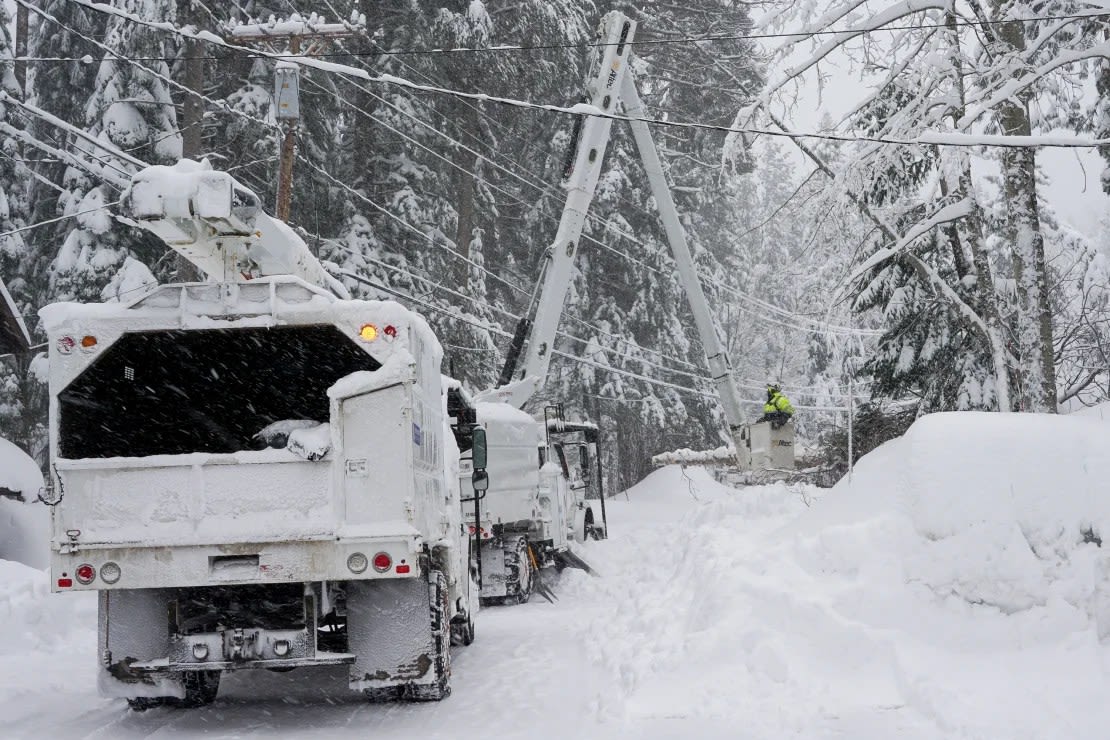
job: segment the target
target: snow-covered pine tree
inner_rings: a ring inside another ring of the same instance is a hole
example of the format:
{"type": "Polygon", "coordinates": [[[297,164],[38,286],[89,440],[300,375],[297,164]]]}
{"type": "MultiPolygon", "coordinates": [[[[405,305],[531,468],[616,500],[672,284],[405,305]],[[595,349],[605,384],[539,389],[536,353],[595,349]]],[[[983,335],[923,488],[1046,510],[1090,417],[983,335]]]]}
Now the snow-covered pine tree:
{"type": "MultiPolygon", "coordinates": [[[[987,195],[974,185],[969,160],[943,146],[936,153],[884,143],[863,144],[852,150],[849,165],[834,173],[833,186],[874,224],[878,238],[860,272],[878,278],[884,268],[893,271],[888,291],[871,284],[859,305],[890,305],[892,321],[931,306],[936,319],[928,334],[910,335],[901,325],[877,362],[913,385],[945,386],[945,378],[925,376],[960,368],[965,392],[937,392],[933,398],[942,405],[968,403],[1036,410],[1054,409],[1051,308],[1046,299],[1050,276],[1044,256],[1043,206],[1039,202],[1032,149],[1007,147],[997,153],[1004,175],[996,214],[986,213],[987,195]],[[903,182],[878,201],[895,210],[878,212],[860,193],[863,182],[871,189],[885,177],[888,183],[903,182]],[[939,343],[960,349],[960,361],[914,367],[917,359],[934,357],[939,343]],[[1015,285],[1013,311],[1007,314],[1008,294],[1001,289],[1012,277],[1015,285]],[[995,252],[985,238],[985,219],[994,218],[995,252]]],[[[850,48],[835,40],[815,45],[813,53],[795,57],[766,92],[759,108],[767,114],[780,90],[834,53],[855,60],[875,91],[844,118],[850,126],[873,135],[907,139],[924,132],[1033,132],[1050,122],[1030,118],[1030,100],[1041,110],[1075,110],[1066,71],[1098,54],[1089,40],[1100,36],[1077,31],[1093,22],[1085,17],[1064,22],[1027,20],[1040,14],[1065,16],[1076,9],[1067,3],[1040,4],[1033,14],[1021,3],[992,3],[990,19],[978,1],[932,9],[900,2],[875,15],[859,14],[860,2],[843,0],[818,13],[803,5],[768,15],[776,26],[809,33],[836,27],[861,42],[850,48]],[[967,31],[966,17],[975,17],[991,28],[984,47],[967,31]],[[879,47],[868,32],[895,23],[906,26],[879,47]]],[[[799,51],[797,36],[777,49],[776,57],[784,60],[799,51]]],[[[1064,113],[1054,123],[1070,119],[1064,113]]]]}
{"type": "MultiPolygon", "coordinates": [[[[149,164],[171,164],[181,156],[181,137],[177,127],[176,110],[169,92],[167,54],[163,38],[148,29],[120,16],[109,18],[103,42],[113,53],[103,55],[83,112],[89,135],[105,144],[104,148],[81,139],[70,139],[69,148],[77,157],[92,164],[93,170],[103,167],[125,176],[137,166],[113,153],[116,149],[149,164]]],[[[71,188],[63,205],[66,213],[79,215],[63,242],[51,268],[51,289],[56,298],[85,300],[121,299],[123,283],[135,288],[152,282],[149,273],[140,266],[154,263],[167,249],[160,241],[113,220],[107,207],[119,198],[119,187],[110,182],[95,182],[73,168],[66,172],[65,184],[71,188]]],[[[175,17],[174,0],[122,0],[121,9],[151,21],[175,17]]]]}
{"type": "MultiPolygon", "coordinates": [[[[18,139],[3,133],[0,137],[0,149],[4,155],[0,162],[0,234],[0,278],[15,302],[15,309],[30,325],[38,286],[35,277],[36,260],[23,232],[16,231],[26,225],[30,209],[28,189],[30,177],[28,165],[23,160],[23,145],[18,139]]],[[[42,384],[31,371],[33,356],[8,355],[0,357],[0,435],[37,455],[44,445],[44,427],[41,416],[43,393],[42,384]]],[[[5,8],[0,8],[0,86],[6,94],[18,100],[24,97],[14,75],[12,40],[9,34],[11,20],[5,8]]],[[[2,104],[0,108],[0,120],[10,126],[25,130],[28,122],[16,104],[2,104]]]]}

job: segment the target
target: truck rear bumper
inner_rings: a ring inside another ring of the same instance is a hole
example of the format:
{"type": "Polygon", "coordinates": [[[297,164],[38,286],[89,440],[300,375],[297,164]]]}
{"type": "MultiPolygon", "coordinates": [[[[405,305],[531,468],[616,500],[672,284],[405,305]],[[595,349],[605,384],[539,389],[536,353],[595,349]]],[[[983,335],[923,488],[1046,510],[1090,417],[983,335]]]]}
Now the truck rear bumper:
{"type": "Polygon", "coordinates": [[[419,575],[418,558],[423,542],[417,534],[399,534],[391,536],[322,539],[309,541],[248,543],[228,545],[162,546],[66,546],[55,550],[51,556],[52,590],[56,592],[84,590],[120,590],[280,583],[411,578],[419,575]],[[388,567],[380,568],[385,559],[375,560],[380,553],[388,557],[388,567]]]}
{"type": "Polygon", "coordinates": [[[263,659],[243,661],[212,661],[206,662],[172,663],[165,660],[157,660],[132,663],[130,667],[132,671],[142,674],[182,673],[192,671],[221,671],[255,669],[262,668],[281,669],[331,665],[351,664],[355,662],[356,656],[348,653],[319,653],[313,657],[282,659],[263,659]]]}

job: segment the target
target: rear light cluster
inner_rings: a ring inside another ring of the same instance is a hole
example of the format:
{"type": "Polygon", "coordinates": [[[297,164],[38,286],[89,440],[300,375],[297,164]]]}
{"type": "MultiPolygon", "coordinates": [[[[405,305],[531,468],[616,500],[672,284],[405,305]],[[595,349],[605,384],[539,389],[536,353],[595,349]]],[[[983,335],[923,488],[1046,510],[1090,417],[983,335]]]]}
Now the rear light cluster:
{"type": "MultiPolygon", "coordinates": [[[[72,578],[64,571],[57,580],[57,588],[72,588],[75,579],[80,585],[91,585],[97,577],[97,569],[91,564],[85,563],[76,567],[72,578]]],[[[108,562],[101,566],[99,575],[102,581],[109,585],[117,583],[120,579],[122,571],[119,565],[113,562],[108,562]]]]}
{"type": "Polygon", "coordinates": [[[98,346],[98,340],[94,335],[74,336],[66,335],[61,337],[57,341],[57,346],[59,353],[68,355],[72,353],[75,349],[80,348],[83,352],[90,353],[96,350],[98,346]]]}
{"type": "Polygon", "coordinates": [[[468,526],[468,533],[473,536],[475,533],[480,531],[480,535],[484,538],[488,538],[492,537],[492,533],[483,527],[479,528],[472,524],[468,526]]]}
{"type": "Polygon", "coordinates": [[[380,336],[384,336],[386,341],[391,342],[396,339],[398,332],[397,328],[392,325],[388,325],[381,329],[375,324],[370,323],[362,325],[358,333],[359,338],[365,342],[375,342],[380,336]]]}
{"type": "Polygon", "coordinates": [[[372,565],[374,570],[379,573],[388,572],[391,568],[398,574],[411,573],[411,567],[405,560],[401,560],[395,567],[392,558],[388,553],[383,551],[375,554],[372,559],[368,559],[362,552],[356,552],[350,555],[347,560],[347,567],[352,573],[359,574],[364,572],[372,565]]]}

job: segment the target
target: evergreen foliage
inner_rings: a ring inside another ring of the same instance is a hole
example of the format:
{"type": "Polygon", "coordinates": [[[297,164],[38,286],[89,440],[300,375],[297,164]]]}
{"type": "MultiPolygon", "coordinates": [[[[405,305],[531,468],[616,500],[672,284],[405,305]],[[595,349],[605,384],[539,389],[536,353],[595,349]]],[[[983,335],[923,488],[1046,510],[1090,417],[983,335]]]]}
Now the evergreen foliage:
{"type": "MultiPolygon", "coordinates": [[[[915,410],[1048,408],[1055,395],[1088,403],[1105,398],[1109,279],[1102,250],[1060,224],[1038,191],[1030,158],[931,147],[773,140],[714,131],[655,126],[654,135],[726,346],[754,414],[768,380],[780,381],[798,407],[798,430],[811,439],[839,419],[851,376],[876,397],[916,401],[915,410]],[[1045,346],[1054,358],[1055,390],[1046,398],[1045,346]],[[1039,301],[1045,286],[1051,298],[1046,328],[1039,301]],[[994,180],[978,171],[990,157],[994,180]]],[[[475,101],[304,68],[291,222],[320,257],[337,265],[354,294],[371,297],[412,296],[444,342],[451,372],[476,390],[495,384],[516,318],[526,315],[563,207],[562,174],[575,123],[571,116],[475,101]]],[[[615,124],[556,347],[577,360],[556,355],[545,390],[530,411],[556,400],[603,425],[610,487],[627,485],[645,475],[651,454],[680,447],[714,447],[726,441],[720,407],[638,154],[626,125],[615,124]]],[[[173,163],[180,155],[189,57],[203,53],[201,153],[273,204],[281,131],[274,113],[273,62],[237,50],[201,45],[63,0],[44,0],[33,14],[29,56],[70,60],[33,63],[25,92],[13,82],[8,20],[0,7],[0,86],[104,143],[149,163],[173,163]]],[[[1063,128],[1109,137],[1106,95],[1084,95],[1065,72],[1078,66],[1101,93],[1110,86],[1105,57],[1092,52],[1074,65],[1049,68],[1067,50],[1093,51],[1105,30],[1105,19],[1020,25],[1021,34],[988,38],[944,25],[952,18],[1064,15],[1079,7],[1068,0],[1037,4],[960,2],[943,8],[898,2],[884,11],[889,21],[921,27],[839,48],[866,82],[840,128],[876,137],[911,138],[925,131],[965,131],[964,115],[989,132],[1024,123],[1034,131],[1063,128]],[[1027,107],[1007,108],[1001,85],[1021,73],[1035,77],[1021,91],[1027,107]]],[[[611,5],[570,0],[328,0],[328,20],[350,22],[356,32],[323,48],[330,60],[422,84],[563,105],[580,101],[598,22],[611,5]],[[463,47],[489,52],[409,53],[463,47]]],[[[98,209],[121,196],[111,172],[126,176],[135,165],[8,103],[0,120],[61,152],[44,154],[7,133],[0,141],[0,233],[65,215],[73,218],[0,238],[0,274],[27,315],[53,300],[128,300],[152,282],[177,279],[175,261],[162,245],[98,209]]],[[[759,5],[730,0],[617,4],[639,22],[639,39],[681,42],[637,45],[635,70],[646,109],[658,119],[776,127],[792,112],[787,91],[841,39],[818,35],[837,23],[864,24],[873,18],[858,0],[759,5]],[[800,36],[759,42],[738,36],[787,30],[800,36]]],[[[288,2],[242,0],[226,7],[189,0],[110,0],[113,5],[145,18],[222,33],[233,24],[324,11],[288,2]]],[[[44,393],[26,358],[0,365],[0,433],[41,450],[44,393]]]]}

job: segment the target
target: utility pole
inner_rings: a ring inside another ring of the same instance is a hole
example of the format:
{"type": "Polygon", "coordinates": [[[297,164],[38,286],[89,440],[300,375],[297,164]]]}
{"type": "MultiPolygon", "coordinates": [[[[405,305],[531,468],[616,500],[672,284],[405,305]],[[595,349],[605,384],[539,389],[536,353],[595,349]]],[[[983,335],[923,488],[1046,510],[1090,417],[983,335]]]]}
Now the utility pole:
{"type": "MultiPolygon", "coordinates": [[[[295,14],[287,20],[238,25],[231,29],[228,39],[234,43],[264,46],[272,53],[288,56],[315,56],[332,40],[359,35],[365,26],[346,23],[326,23],[314,15],[306,19],[295,14]],[[277,49],[276,45],[283,42],[283,49],[277,49]]],[[[275,69],[275,116],[281,124],[283,131],[281,144],[275,213],[278,219],[288,222],[291,201],[297,130],[300,119],[299,94],[299,66],[290,58],[278,62],[275,69]]]]}
{"type": "MultiPolygon", "coordinates": [[[[27,6],[16,4],[16,17],[15,38],[16,44],[15,51],[17,58],[25,58],[28,53],[29,19],[27,6]]],[[[16,61],[15,66],[15,74],[19,89],[21,100],[25,100],[27,93],[26,81],[27,61],[16,61]]]]}
{"type": "Polygon", "coordinates": [[[202,127],[204,111],[204,103],[203,99],[205,78],[204,57],[205,52],[202,42],[195,39],[190,39],[185,43],[184,86],[197,94],[184,96],[181,127],[182,137],[182,157],[196,160],[202,152],[202,127]]]}
{"type": "MultiPolygon", "coordinates": [[[[194,94],[185,94],[183,101],[180,130],[182,135],[182,158],[199,160],[202,154],[203,140],[203,121],[205,110],[204,102],[206,46],[198,39],[188,39],[184,45],[184,86],[194,94]]],[[[175,259],[176,282],[196,282],[203,279],[196,266],[183,255],[178,253],[175,259]]],[[[196,2],[186,2],[179,6],[182,11],[181,19],[195,25],[199,19],[196,2]]]]}

